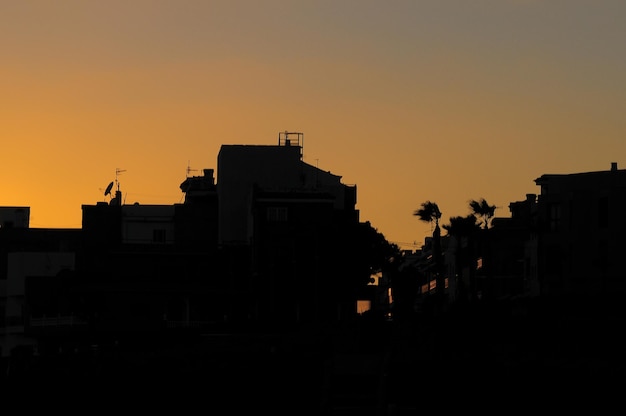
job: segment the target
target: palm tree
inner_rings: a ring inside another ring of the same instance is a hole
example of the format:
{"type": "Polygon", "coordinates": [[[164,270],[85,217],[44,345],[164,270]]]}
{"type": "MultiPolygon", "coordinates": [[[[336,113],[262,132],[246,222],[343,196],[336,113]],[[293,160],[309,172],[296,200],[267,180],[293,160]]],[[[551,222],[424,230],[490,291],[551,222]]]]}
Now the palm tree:
{"type": "Polygon", "coordinates": [[[457,286],[456,291],[462,301],[467,300],[468,296],[472,301],[476,296],[475,276],[476,256],[474,247],[476,243],[476,237],[479,230],[480,232],[480,225],[475,215],[470,214],[465,217],[458,216],[450,218],[450,223],[442,226],[446,231],[448,235],[453,236],[456,243],[455,248],[455,265],[457,277],[456,278],[457,286]],[[468,271],[466,283],[463,271],[467,268],[468,271]]]}
{"type": "Polygon", "coordinates": [[[483,229],[481,233],[480,251],[480,255],[483,260],[482,269],[486,279],[485,295],[490,298],[493,284],[493,278],[489,262],[490,258],[490,248],[488,238],[488,229],[491,221],[495,214],[496,206],[494,205],[489,205],[485,199],[481,198],[480,200],[472,200],[468,203],[472,211],[473,215],[482,220],[483,229]]]}
{"type": "Polygon", "coordinates": [[[428,201],[422,203],[420,208],[414,211],[414,215],[419,217],[422,221],[431,223],[435,221],[435,226],[438,227],[439,225],[439,220],[442,215],[437,203],[428,201]]]}
{"type": "Polygon", "coordinates": [[[491,219],[495,216],[496,205],[489,205],[485,199],[481,198],[480,200],[471,200],[469,203],[470,209],[472,210],[472,214],[476,216],[482,220],[483,229],[487,229],[489,227],[491,219]]]}
{"type": "Polygon", "coordinates": [[[420,208],[414,211],[413,215],[417,216],[421,221],[428,222],[435,225],[433,232],[433,254],[436,279],[436,292],[440,298],[443,296],[445,287],[445,278],[443,275],[443,256],[441,244],[441,236],[439,222],[442,214],[436,202],[426,201],[422,203],[420,208]]]}

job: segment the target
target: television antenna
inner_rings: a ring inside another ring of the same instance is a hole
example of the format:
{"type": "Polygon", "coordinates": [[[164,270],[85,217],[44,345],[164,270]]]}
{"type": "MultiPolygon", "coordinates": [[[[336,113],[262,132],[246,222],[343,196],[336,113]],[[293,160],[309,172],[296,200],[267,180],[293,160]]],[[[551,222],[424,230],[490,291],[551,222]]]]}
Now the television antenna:
{"type": "Polygon", "coordinates": [[[188,178],[190,174],[190,172],[194,171],[198,171],[198,169],[191,169],[189,160],[188,159],[188,163],[186,171],[186,177],[188,178]]]}
{"type": "Polygon", "coordinates": [[[126,171],[127,170],[119,169],[121,168],[116,168],[116,173],[115,182],[117,186],[117,191],[121,190],[120,189],[119,181],[118,178],[120,174],[126,171]]]}

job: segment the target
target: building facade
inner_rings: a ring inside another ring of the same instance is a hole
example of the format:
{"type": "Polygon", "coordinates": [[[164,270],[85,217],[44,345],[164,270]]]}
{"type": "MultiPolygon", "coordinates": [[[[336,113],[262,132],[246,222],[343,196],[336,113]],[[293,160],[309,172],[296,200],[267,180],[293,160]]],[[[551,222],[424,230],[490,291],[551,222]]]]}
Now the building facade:
{"type": "Polygon", "coordinates": [[[352,319],[358,315],[357,301],[374,295],[368,284],[371,272],[367,265],[367,246],[372,226],[360,222],[356,202],[356,186],[343,184],[340,177],[303,162],[303,133],[280,132],[276,145],[222,145],[218,157],[217,182],[214,169],[204,169],[202,175],[187,177],[179,186],[185,197],[183,203],[168,205],[123,204],[122,190],[108,187],[105,196],[113,191],[109,201],[82,205],[82,228],[73,230],[28,229],[28,207],[7,207],[2,211],[0,293],[3,328],[3,355],[27,339],[42,350],[54,350],[56,336],[70,334],[76,345],[111,343],[115,339],[134,337],[144,339],[181,330],[206,332],[275,325],[287,326],[352,319]],[[24,269],[26,265],[41,266],[41,270],[24,269]],[[46,317],[46,330],[39,328],[46,317]]]}
{"type": "Polygon", "coordinates": [[[610,170],[568,174],[545,174],[534,180],[541,190],[538,198],[536,231],[538,235],[538,252],[537,263],[539,292],[543,295],[602,296],[624,295],[626,287],[626,263],[623,259],[626,248],[626,240],[623,236],[626,231],[626,170],[618,169],[617,164],[612,162],[610,170]]]}
{"type": "Polygon", "coordinates": [[[356,186],[343,184],[340,177],[303,162],[303,133],[280,132],[277,145],[223,145],[218,156],[219,244],[223,251],[238,252],[239,258],[249,258],[248,271],[240,270],[233,285],[241,290],[240,298],[245,304],[237,308],[252,319],[262,322],[295,322],[343,319],[356,313],[357,293],[348,293],[366,271],[357,270],[355,258],[349,254],[359,246],[359,212],[356,208],[356,186]]]}

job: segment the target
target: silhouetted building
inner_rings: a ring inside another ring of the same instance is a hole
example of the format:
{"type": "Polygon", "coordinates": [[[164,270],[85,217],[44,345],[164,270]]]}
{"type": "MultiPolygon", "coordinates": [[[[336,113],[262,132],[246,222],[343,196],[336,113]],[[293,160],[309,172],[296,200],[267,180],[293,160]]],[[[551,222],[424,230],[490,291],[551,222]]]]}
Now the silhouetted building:
{"type": "Polygon", "coordinates": [[[20,206],[15,207],[0,207],[0,228],[29,228],[30,216],[30,207],[20,206]]]}
{"type": "Polygon", "coordinates": [[[223,320],[223,311],[226,307],[225,284],[221,278],[217,247],[217,194],[212,169],[206,169],[203,176],[186,178],[180,188],[186,194],[184,203],[171,205],[112,204],[83,205],[83,249],[78,261],[78,272],[87,283],[85,292],[91,306],[92,325],[99,331],[157,332],[176,327],[192,328],[223,320]]]}
{"type": "Polygon", "coordinates": [[[495,299],[503,299],[538,294],[536,261],[537,257],[537,233],[534,225],[537,217],[537,194],[527,194],[525,200],[512,202],[508,205],[511,214],[510,218],[500,217],[493,218],[490,228],[483,233],[481,266],[485,266],[477,270],[477,286],[481,292],[495,299]]]}
{"type": "Polygon", "coordinates": [[[0,356],[5,358],[20,349],[32,355],[36,352],[41,338],[46,336],[51,332],[73,334],[82,324],[72,287],[71,277],[75,269],[75,254],[80,246],[80,229],[49,229],[29,228],[26,223],[25,226],[0,227],[0,356]]]}
{"type": "Polygon", "coordinates": [[[169,205],[124,204],[119,182],[115,191],[111,182],[105,193],[111,200],[82,206],[82,230],[36,230],[28,229],[28,207],[6,207],[2,212],[0,271],[4,354],[20,343],[34,345],[41,351],[56,351],[70,334],[75,349],[130,337],[146,339],[176,331],[208,332],[257,325],[290,324],[349,319],[357,314],[357,299],[374,295],[366,289],[369,272],[362,259],[365,230],[356,209],[356,186],[342,185],[340,177],[302,162],[302,133],[280,133],[277,146],[224,145],[218,157],[219,185],[215,182],[214,169],[204,169],[203,175],[188,177],[179,185],[185,196],[184,203],[169,205]]]}
{"type": "MultiPolygon", "coordinates": [[[[541,298],[549,302],[551,298],[557,305],[560,300],[618,298],[626,294],[626,264],[621,259],[621,255],[626,249],[626,241],[621,237],[626,227],[626,218],[622,214],[626,209],[626,170],[619,170],[614,162],[610,170],[567,174],[545,174],[534,180],[541,189],[540,194],[527,194],[526,199],[509,203],[511,218],[495,217],[489,229],[481,229],[470,239],[451,236],[444,250],[446,281],[446,295],[449,303],[461,299],[459,289],[472,285],[468,276],[474,276],[476,294],[479,299],[499,300],[517,298],[541,298]],[[457,254],[468,251],[457,246],[466,244],[473,245],[476,261],[458,270],[457,254]]],[[[428,295],[433,289],[434,279],[428,275],[433,263],[429,256],[431,248],[428,237],[422,249],[423,262],[414,275],[419,281],[419,295],[428,295]]]]}
{"type": "Polygon", "coordinates": [[[619,170],[616,163],[612,163],[611,170],[568,174],[545,174],[534,180],[542,189],[538,199],[536,232],[538,236],[538,245],[537,272],[540,295],[605,296],[624,296],[626,287],[626,264],[623,260],[623,255],[626,251],[626,241],[623,237],[626,226],[626,170],[619,170]]]}
{"type": "Polygon", "coordinates": [[[626,170],[619,170],[616,163],[612,163],[610,170],[567,174],[545,174],[534,180],[540,188],[540,195],[528,194],[523,201],[512,202],[509,206],[511,218],[494,218],[492,226],[484,235],[480,263],[483,267],[478,270],[479,286],[484,293],[496,298],[527,296],[557,299],[594,298],[624,296],[626,287],[626,264],[621,259],[621,255],[626,249],[626,242],[622,237],[622,230],[626,229],[626,218],[622,214],[626,209],[626,170]]]}
{"type": "Polygon", "coordinates": [[[356,186],[341,184],[341,177],[319,169],[302,161],[303,134],[299,133],[281,132],[277,145],[225,145],[221,147],[218,158],[219,241],[223,251],[238,252],[236,258],[243,259],[249,270],[239,270],[230,277],[236,280],[232,286],[239,289],[241,304],[238,309],[247,311],[247,316],[256,321],[265,322],[303,322],[344,319],[356,313],[358,277],[364,271],[357,269],[352,253],[359,248],[359,213],[356,207],[356,186]]]}

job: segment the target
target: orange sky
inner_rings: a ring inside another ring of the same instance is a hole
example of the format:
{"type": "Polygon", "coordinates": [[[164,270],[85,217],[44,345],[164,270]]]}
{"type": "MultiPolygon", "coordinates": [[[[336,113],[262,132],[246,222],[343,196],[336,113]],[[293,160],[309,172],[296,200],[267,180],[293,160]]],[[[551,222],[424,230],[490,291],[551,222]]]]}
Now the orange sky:
{"type": "Polygon", "coordinates": [[[613,162],[626,169],[626,2],[619,0],[419,0],[385,1],[355,0],[283,1],[125,0],[52,2],[28,0],[0,4],[0,142],[2,146],[0,206],[31,206],[31,227],[81,228],[81,205],[107,200],[102,194],[118,168],[124,203],[165,204],[183,202],[179,186],[190,169],[215,168],[221,144],[278,144],[278,131],[304,132],[304,161],[342,176],[345,184],[357,184],[361,220],[370,222],[389,240],[409,249],[421,245],[431,228],[411,214],[427,199],[439,203],[445,224],[451,216],[468,214],[468,200],[483,198],[497,206],[496,216],[509,216],[508,204],[540,191],[533,181],[542,174],[608,170],[613,162]]]}

